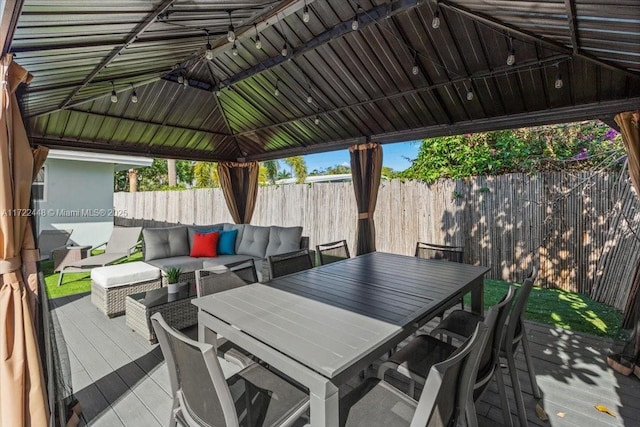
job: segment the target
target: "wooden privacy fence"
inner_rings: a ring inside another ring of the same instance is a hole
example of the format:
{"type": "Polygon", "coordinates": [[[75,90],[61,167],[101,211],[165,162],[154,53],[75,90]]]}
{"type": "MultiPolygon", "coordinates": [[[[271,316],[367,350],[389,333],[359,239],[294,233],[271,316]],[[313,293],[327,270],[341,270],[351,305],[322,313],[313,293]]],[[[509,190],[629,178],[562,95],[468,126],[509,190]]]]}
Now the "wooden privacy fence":
{"type": "MultiPolygon", "coordinates": [[[[619,180],[618,173],[564,172],[532,175],[516,174],[460,180],[441,180],[431,185],[413,181],[382,181],[375,216],[377,250],[412,255],[417,241],[464,246],[466,261],[491,267],[488,277],[521,282],[534,264],[540,266],[538,285],[580,292],[622,310],[627,298],[634,269],[640,255],[638,200],[627,179],[619,180]]],[[[354,249],[357,212],[351,182],[260,187],[252,224],[258,225],[302,226],[312,245],[343,239],[354,249]]],[[[221,189],[195,189],[182,191],[119,193],[114,194],[114,207],[128,214],[115,220],[118,225],[208,224],[231,221],[221,189]]]]}

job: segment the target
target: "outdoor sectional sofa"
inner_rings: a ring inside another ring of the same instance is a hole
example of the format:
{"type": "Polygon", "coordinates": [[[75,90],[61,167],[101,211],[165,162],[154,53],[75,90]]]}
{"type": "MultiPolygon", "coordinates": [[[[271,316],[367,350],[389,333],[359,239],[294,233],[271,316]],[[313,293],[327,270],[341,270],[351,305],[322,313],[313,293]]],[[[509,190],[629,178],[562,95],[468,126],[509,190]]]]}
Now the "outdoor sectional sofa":
{"type": "Polygon", "coordinates": [[[289,252],[309,247],[309,238],[302,235],[302,227],[256,226],[248,224],[237,224],[221,223],[205,226],[180,226],[161,228],[149,228],[143,229],[143,258],[146,263],[160,268],[163,272],[175,266],[183,271],[179,281],[195,281],[195,270],[217,266],[250,259],[254,259],[258,276],[262,282],[270,279],[266,257],[289,252]],[[222,234],[231,232],[231,238],[227,235],[224,239],[231,239],[235,233],[234,245],[229,245],[230,240],[226,240],[225,251],[218,245],[218,257],[190,257],[196,233],[207,233],[220,230],[222,239],[222,234]]]}

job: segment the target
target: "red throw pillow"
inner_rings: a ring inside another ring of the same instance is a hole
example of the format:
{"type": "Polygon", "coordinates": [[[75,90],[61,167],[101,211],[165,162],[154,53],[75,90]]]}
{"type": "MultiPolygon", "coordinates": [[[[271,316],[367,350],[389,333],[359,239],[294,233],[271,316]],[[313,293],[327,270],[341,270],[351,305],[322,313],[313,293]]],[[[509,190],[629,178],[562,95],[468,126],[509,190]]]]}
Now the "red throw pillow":
{"type": "Polygon", "coordinates": [[[191,257],[217,257],[217,244],[219,236],[219,232],[203,233],[198,233],[194,233],[193,242],[192,248],[190,254],[191,257]]]}

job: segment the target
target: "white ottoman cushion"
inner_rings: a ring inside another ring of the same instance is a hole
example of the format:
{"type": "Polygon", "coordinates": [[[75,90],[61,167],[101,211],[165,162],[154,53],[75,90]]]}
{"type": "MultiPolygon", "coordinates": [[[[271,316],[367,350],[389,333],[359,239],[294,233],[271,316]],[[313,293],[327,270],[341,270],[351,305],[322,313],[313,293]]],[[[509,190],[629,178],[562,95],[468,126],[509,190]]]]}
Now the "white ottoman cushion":
{"type": "Polygon", "coordinates": [[[138,261],[116,265],[100,267],[92,269],[91,274],[91,279],[95,284],[104,288],[108,288],[126,285],[134,283],[144,282],[160,278],[160,269],[144,262],[138,261]]]}

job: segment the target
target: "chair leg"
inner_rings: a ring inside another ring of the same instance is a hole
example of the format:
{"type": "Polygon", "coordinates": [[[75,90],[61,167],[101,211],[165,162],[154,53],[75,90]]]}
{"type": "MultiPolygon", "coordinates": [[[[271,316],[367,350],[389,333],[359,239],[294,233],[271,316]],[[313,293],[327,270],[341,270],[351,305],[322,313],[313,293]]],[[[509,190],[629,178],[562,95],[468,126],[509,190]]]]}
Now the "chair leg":
{"type": "Polygon", "coordinates": [[[63,278],[64,272],[64,267],[62,267],[59,273],[58,287],[59,286],[61,286],[63,278]]]}
{"type": "Polygon", "coordinates": [[[527,335],[524,329],[521,341],[522,341],[523,352],[525,357],[526,363],[531,385],[533,395],[536,399],[540,399],[542,396],[539,388],[537,384],[536,376],[533,364],[530,347],[527,335]]]}
{"type": "Polygon", "coordinates": [[[506,357],[508,365],[509,372],[511,379],[513,391],[521,427],[527,427],[528,423],[524,400],[521,387],[519,381],[513,352],[509,348],[506,353],[506,357]]]}
{"type": "Polygon", "coordinates": [[[500,400],[503,416],[504,425],[506,426],[513,427],[513,421],[511,415],[507,397],[506,392],[506,388],[505,384],[502,370],[499,364],[496,368],[495,374],[500,400]]]}
{"type": "MultiPolygon", "coordinates": [[[[478,427],[477,415],[475,405],[473,400],[470,395],[470,397],[466,406],[465,411],[466,427],[478,427]]],[[[459,425],[462,423],[458,423],[459,425]]]]}

